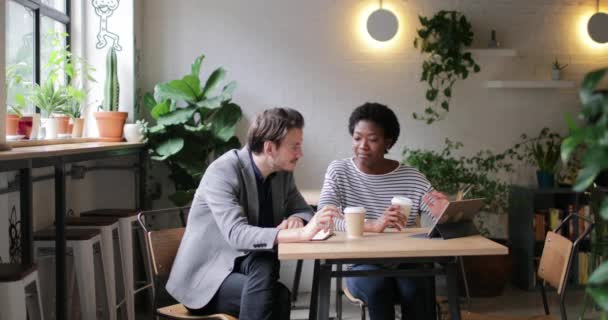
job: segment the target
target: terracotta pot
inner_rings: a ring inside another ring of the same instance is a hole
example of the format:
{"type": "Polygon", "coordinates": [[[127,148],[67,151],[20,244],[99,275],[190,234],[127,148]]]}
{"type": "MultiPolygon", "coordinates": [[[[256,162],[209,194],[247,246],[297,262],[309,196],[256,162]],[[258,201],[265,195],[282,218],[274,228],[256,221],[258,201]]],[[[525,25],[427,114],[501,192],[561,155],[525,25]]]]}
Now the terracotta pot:
{"type": "Polygon", "coordinates": [[[118,142],[124,140],[123,135],[123,127],[125,123],[128,113],[126,112],[110,111],[112,112],[105,111],[100,112],[93,112],[96,119],[99,133],[99,139],[102,141],[118,142]]]}
{"type": "Polygon", "coordinates": [[[84,119],[82,118],[78,118],[74,119],[71,120],[73,120],[71,133],[73,138],[77,138],[82,137],[84,124],[84,119]]]}
{"type": "Polygon", "coordinates": [[[17,115],[11,114],[7,114],[6,117],[6,135],[17,135],[18,127],[18,125],[20,117],[17,115]]]}
{"type": "Polygon", "coordinates": [[[59,135],[71,133],[68,130],[68,126],[70,118],[67,116],[54,116],[55,119],[57,119],[57,132],[59,135]]]}

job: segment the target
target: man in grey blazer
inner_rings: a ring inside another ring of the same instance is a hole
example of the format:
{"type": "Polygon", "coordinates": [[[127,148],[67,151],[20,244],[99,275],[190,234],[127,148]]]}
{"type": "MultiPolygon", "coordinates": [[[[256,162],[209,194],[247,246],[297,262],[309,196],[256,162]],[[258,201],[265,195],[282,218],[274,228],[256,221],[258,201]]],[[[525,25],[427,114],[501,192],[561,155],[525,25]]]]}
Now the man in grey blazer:
{"type": "Polygon", "coordinates": [[[185,233],[173,265],[166,289],[176,299],[183,304],[194,314],[226,313],[244,319],[289,319],[290,311],[289,290],[279,282],[279,263],[274,246],[279,243],[310,240],[319,230],[333,228],[332,218],[339,215],[335,208],[328,207],[314,215],[295,186],[292,172],[302,154],[302,132],[304,121],[300,113],[292,109],[278,108],[267,110],[257,116],[248,133],[248,144],[243,149],[228,151],[208,167],[196,192],[191,208],[185,233]]]}

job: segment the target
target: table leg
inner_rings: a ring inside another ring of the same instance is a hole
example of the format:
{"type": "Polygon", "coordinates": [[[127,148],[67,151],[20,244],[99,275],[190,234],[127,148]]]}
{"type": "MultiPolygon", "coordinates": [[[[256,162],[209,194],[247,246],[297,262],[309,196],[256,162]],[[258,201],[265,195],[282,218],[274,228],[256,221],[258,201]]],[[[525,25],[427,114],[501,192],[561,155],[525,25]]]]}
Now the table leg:
{"type": "Polygon", "coordinates": [[[448,299],[450,314],[452,320],[461,320],[459,301],[458,288],[458,276],[457,261],[453,261],[446,264],[447,277],[448,293],[448,299]]]}
{"type": "Polygon", "coordinates": [[[311,320],[316,320],[317,318],[317,308],[318,296],[319,278],[318,280],[319,272],[319,268],[320,264],[319,260],[314,260],[313,276],[313,280],[310,300],[310,304],[309,315],[308,319],[311,320]]]}
{"type": "MultiPolygon", "coordinates": [[[[336,277],[336,293],[335,297],[336,311],[336,319],[338,320],[342,320],[342,289],[342,278],[343,277],[340,276],[336,277]]],[[[336,271],[341,273],[342,269],[342,264],[337,264],[336,267],[336,271]]]]}
{"type": "Polygon", "coordinates": [[[65,166],[63,162],[55,165],[55,215],[56,237],[56,309],[56,319],[67,319],[67,306],[68,308],[66,281],[66,244],[65,223],[66,201],[65,188],[66,190],[65,171],[65,166]]]}
{"type": "Polygon", "coordinates": [[[301,276],[303,261],[304,260],[297,260],[295,275],[294,277],[292,289],[292,307],[295,307],[295,302],[297,301],[297,297],[298,293],[300,280],[301,276]]]}
{"type": "Polygon", "coordinates": [[[33,205],[32,196],[33,189],[32,180],[32,171],[30,167],[26,168],[19,169],[20,204],[21,221],[21,251],[22,249],[21,265],[28,266],[33,263],[33,216],[32,203],[33,205]]]}
{"type": "Polygon", "coordinates": [[[329,316],[330,294],[332,265],[324,263],[319,268],[318,301],[317,320],[328,320],[329,316]]]}

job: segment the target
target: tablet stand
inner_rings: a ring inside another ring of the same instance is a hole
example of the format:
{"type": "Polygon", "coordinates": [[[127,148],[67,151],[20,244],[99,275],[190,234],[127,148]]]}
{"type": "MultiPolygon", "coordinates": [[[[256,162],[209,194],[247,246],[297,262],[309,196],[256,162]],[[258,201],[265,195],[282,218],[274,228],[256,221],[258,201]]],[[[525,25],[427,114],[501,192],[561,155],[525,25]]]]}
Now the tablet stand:
{"type": "Polygon", "coordinates": [[[437,224],[433,229],[430,234],[430,238],[440,237],[444,239],[449,239],[470,236],[479,234],[479,232],[472,220],[463,221],[451,223],[437,224]]]}

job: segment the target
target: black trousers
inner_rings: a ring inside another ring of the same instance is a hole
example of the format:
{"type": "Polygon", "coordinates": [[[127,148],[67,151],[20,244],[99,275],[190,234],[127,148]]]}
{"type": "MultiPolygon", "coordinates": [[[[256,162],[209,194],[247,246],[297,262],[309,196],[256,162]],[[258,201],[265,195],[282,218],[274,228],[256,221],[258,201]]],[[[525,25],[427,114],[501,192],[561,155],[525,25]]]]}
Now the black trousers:
{"type": "Polygon", "coordinates": [[[216,313],[224,313],[237,317],[241,320],[254,319],[281,320],[290,318],[290,292],[284,285],[278,282],[280,265],[276,252],[265,252],[253,252],[236,260],[233,272],[224,281],[210,302],[203,308],[194,310],[188,309],[192,313],[198,315],[206,315],[216,313]]]}

